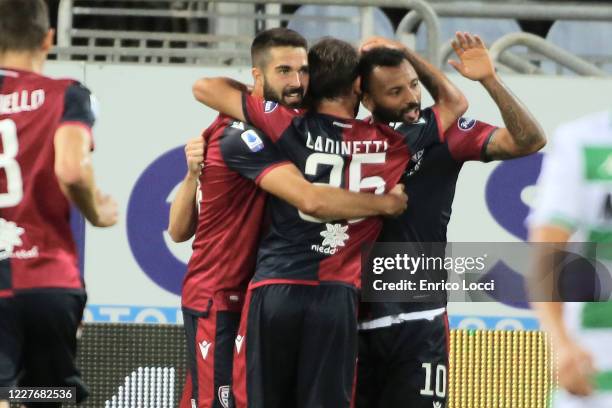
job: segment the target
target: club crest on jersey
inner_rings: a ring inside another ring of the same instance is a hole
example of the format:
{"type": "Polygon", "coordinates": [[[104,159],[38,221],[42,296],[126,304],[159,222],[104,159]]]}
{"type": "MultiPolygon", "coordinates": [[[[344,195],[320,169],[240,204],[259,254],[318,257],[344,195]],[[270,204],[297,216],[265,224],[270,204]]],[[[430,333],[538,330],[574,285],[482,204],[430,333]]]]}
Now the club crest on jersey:
{"type": "Polygon", "coordinates": [[[264,101],[264,112],[266,113],[270,113],[274,111],[277,107],[278,106],[278,102],[270,101],[264,101]]]}
{"type": "Polygon", "coordinates": [[[224,385],[224,386],[220,386],[218,389],[218,399],[221,404],[223,408],[228,408],[229,406],[230,385],[224,385]]]}
{"type": "Polygon", "coordinates": [[[345,241],[349,239],[349,235],[345,232],[348,230],[348,225],[344,226],[341,224],[333,224],[327,223],[325,225],[327,229],[319,233],[323,238],[322,245],[317,245],[315,244],[311,246],[311,250],[328,255],[332,255],[336,253],[339,247],[345,247],[345,241]]]}
{"type": "Polygon", "coordinates": [[[241,138],[252,152],[257,152],[261,151],[264,147],[263,142],[255,130],[247,130],[241,134],[241,138]]]}
{"type": "Polygon", "coordinates": [[[458,119],[458,128],[463,131],[468,131],[472,129],[475,125],[477,120],[469,118],[462,117],[458,119]]]}

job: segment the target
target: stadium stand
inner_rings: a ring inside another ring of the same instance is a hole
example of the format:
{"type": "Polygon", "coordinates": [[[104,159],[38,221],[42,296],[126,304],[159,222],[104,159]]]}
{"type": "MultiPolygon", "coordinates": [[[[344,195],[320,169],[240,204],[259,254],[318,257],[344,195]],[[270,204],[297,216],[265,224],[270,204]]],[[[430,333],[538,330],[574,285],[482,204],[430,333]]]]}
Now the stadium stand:
{"type": "MultiPolygon", "coordinates": [[[[581,56],[592,62],[609,74],[612,74],[612,44],[609,39],[612,38],[612,22],[599,22],[568,20],[559,20],[553,24],[546,38],[550,42],[568,51],[581,56]]],[[[544,68],[547,73],[559,73],[568,74],[567,70],[560,71],[551,64],[546,64],[544,68]]]]}
{"type": "MultiPolygon", "coordinates": [[[[472,18],[454,18],[440,18],[440,38],[442,46],[441,49],[440,61],[446,61],[452,53],[452,48],[450,43],[457,31],[466,31],[465,27],[469,27],[468,31],[478,33],[488,46],[508,34],[521,32],[521,28],[517,21],[512,19],[494,19],[472,18]]],[[[427,46],[426,28],[423,24],[419,24],[416,34],[416,42],[415,47],[417,51],[424,52],[427,46]]],[[[448,71],[452,71],[452,67],[443,63],[442,67],[448,71]]],[[[520,51],[524,58],[527,50],[522,46],[520,51]]]]}
{"type": "MultiPolygon", "coordinates": [[[[507,34],[518,32],[522,31],[517,21],[512,19],[493,19],[471,18],[440,18],[440,38],[442,42],[446,42],[453,38],[456,31],[469,31],[477,33],[484,40],[486,44],[491,44],[500,38],[507,34]],[[469,29],[464,28],[469,26],[469,29]]],[[[416,33],[416,50],[424,50],[426,46],[426,28],[421,24],[416,33]]]]}
{"type": "MultiPolygon", "coordinates": [[[[445,59],[450,49],[447,40],[456,29],[479,32],[490,46],[506,34],[521,32],[520,22],[556,21],[547,38],[550,42],[578,55],[594,67],[603,67],[607,73],[612,72],[609,45],[604,40],[610,36],[612,23],[599,21],[612,17],[612,5],[592,2],[579,5],[560,2],[521,2],[521,8],[505,2],[466,2],[447,0],[393,2],[389,0],[353,0],[326,6],[303,1],[294,13],[283,12],[283,7],[298,5],[294,0],[283,0],[262,4],[255,1],[221,2],[162,0],[151,1],[137,0],[112,1],[90,0],[60,0],[58,14],[58,40],[53,57],[63,60],[80,60],[105,62],[170,63],[244,66],[249,64],[248,44],[258,30],[280,25],[289,27],[303,33],[311,40],[332,34],[356,43],[371,34],[398,38],[410,42],[437,64],[445,59]],[[396,29],[381,8],[388,13],[405,14],[409,11],[411,37],[402,32],[407,27],[402,21],[396,29]],[[589,30],[582,29],[582,24],[589,24],[589,30]],[[582,41],[589,44],[588,48],[581,47],[582,41]],[[422,19],[428,24],[418,24],[422,19]],[[573,18],[581,21],[568,21],[573,18]]],[[[550,63],[537,52],[515,48],[510,57],[519,62],[507,68],[518,72],[541,73],[569,72],[550,63]]],[[[564,66],[564,57],[555,65],[564,66]]]]}
{"type": "MultiPolygon", "coordinates": [[[[353,43],[358,43],[364,36],[361,31],[360,22],[360,16],[362,11],[358,7],[342,6],[329,6],[305,5],[297,9],[287,26],[303,35],[310,42],[315,41],[326,35],[329,35],[353,43]],[[311,17],[316,17],[316,19],[302,19],[306,16],[311,17]],[[337,21],[340,15],[345,20],[337,21]]],[[[393,38],[395,34],[393,26],[390,20],[380,8],[374,8],[374,28],[372,35],[378,35],[389,38],[393,38]]]]}

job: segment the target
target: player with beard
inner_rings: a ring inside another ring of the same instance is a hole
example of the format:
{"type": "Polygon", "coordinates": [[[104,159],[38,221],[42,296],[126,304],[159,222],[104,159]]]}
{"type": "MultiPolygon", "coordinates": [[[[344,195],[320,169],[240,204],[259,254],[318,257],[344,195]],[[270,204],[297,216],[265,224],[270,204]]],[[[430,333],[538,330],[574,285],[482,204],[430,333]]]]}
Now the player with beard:
{"type": "MultiPolygon", "coordinates": [[[[453,46],[461,62],[451,62],[454,68],[466,78],[481,82],[499,108],[507,128],[499,128],[476,120],[461,118],[446,131],[438,143],[422,150],[414,150],[410,166],[402,178],[412,203],[397,221],[385,222],[379,241],[421,243],[414,246],[416,253],[428,256],[444,256],[444,243],[458,176],[464,162],[471,160],[489,161],[520,157],[536,152],[545,145],[545,136],[540,126],[527,109],[502,83],[480,37],[458,32],[453,46]]],[[[444,407],[447,399],[448,323],[446,312],[446,293],[440,293],[411,303],[370,303],[363,306],[366,311],[360,322],[360,334],[357,400],[357,408],[444,407]]],[[[410,146],[417,141],[412,135],[415,127],[425,126],[430,118],[415,115],[420,104],[420,91],[409,91],[414,85],[414,74],[409,66],[413,66],[425,86],[435,100],[443,87],[440,79],[441,73],[417,55],[400,44],[377,38],[364,46],[361,68],[364,104],[373,112],[375,121],[396,122],[396,130],[406,135],[410,146]]],[[[446,280],[447,272],[443,270],[435,272],[418,270],[414,276],[426,274],[429,281],[446,280]]]]}
{"type": "MultiPolygon", "coordinates": [[[[193,252],[183,284],[182,303],[188,351],[188,377],[181,401],[180,407],[226,407],[231,404],[231,388],[233,347],[237,332],[246,287],[253,274],[256,251],[260,236],[267,191],[290,203],[307,215],[326,218],[359,217],[380,214],[390,215],[399,213],[405,209],[406,197],[400,192],[371,199],[372,195],[353,193],[335,188],[314,185],[306,181],[296,167],[280,157],[266,136],[249,125],[221,115],[200,137],[189,143],[186,148],[188,172],[171,207],[169,229],[170,236],[177,242],[189,239],[195,233],[193,252]],[[256,183],[234,171],[227,157],[227,151],[234,139],[247,144],[254,164],[249,174],[263,190],[258,189],[256,183]],[[195,198],[199,181],[201,188],[200,210],[198,214],[195,198]],[[255,165],[259,160],[267,163],[265,170],[257,171],[255,165]]],[[[282,28],[261,32],[253,41],[252,50],[254,86],[254,95],[267,97],[293,108],[300,106],[308,79],[306,42],[298,33],[282,28]]]]}
{"type": "MultiPolygon", "coordinates": [[[[237,340],[234,374],[237,407],[349,407],[353,394],[357,328],[356,315],[357,290],[360,285],[360,250],[363,243],[373,240],[378,235],[382,221],[377,217],[329,222],[302,213],[281,200],[270,198],[272,226],[260,245],[255,275],[250,284],[237,340]]],[[[356,191],[365,190],[381,194],[395,184],[408,162],[409,154],[404,137],[387,126],[368,123],[354,119],[359,102],[358,53],[350,44],[327,37],[312,47],[308,55],[311,77],[307,95],[312,110],[302,116],[294,111],[240,92],[241,85],[227,78],[208,78],[200,80],[194,85],[194,94],[198,100],[209,106],[248,121],[266,132],[285,157],[291,160],[309,180],[356,191]],[[235,108],[242,99],[243,109],[235,108]]],[[[249,145],[238,141],[235,146],[233,165],[248,176],[249,168],[261,165],[248,158],[249,145]]],[[[463,111],[459,112],[463,96],[459,93],[457,102],[440,105],[436,118],[452,124],[463,111]]],[[[427,129],[439,133],[435,119],[427,129]]]]}

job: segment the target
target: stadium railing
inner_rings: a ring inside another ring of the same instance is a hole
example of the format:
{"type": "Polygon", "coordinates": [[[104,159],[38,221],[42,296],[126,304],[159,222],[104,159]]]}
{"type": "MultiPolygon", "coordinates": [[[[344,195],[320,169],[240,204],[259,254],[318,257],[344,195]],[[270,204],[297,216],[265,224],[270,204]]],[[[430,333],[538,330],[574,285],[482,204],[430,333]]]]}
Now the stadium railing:
{"type": "MultiPolygon", "coordinates": [[[[121,2],[105,2],[101,0],[61,0],[58,21],[58,43],[53,52],[57,59],[109,62],[170,63],[249,66],[249,44],[253,36],[259,29],[277,26],[296,20],[327,22],[345,22],[359,26],[360,38],[351,40],[358,42],[374,32],[374,7],[391,8],[408,11],[396,30],[396,37],[413,45],[415,28],[424,20],[426,27],[427,44],[422,51],[428,59],[438,65],[445,60],[450,51],[448,39],[440,37],[440,17],[465,17],[551,20],[564,19],[592,21],[612,21],[612,5],[592,3],[529,2],[511,3],[496,1],[487,2],[440,0],[426,2],[422,0],[279,0],[263,3],[253,0],[212,1],[194,0],[125,0],[121,2]],[[359,7],[359,17],[292,14],[285,9],[302,5],[338,5],[359,7]],[[162,19],[169,23],[163,31],[135,30],[129,23],[130,19],[162,19]],[[87,18],[89,23],[81,27],[74,23],[87,18]],[[107,21],[106,28],[97,27],[96,21],[107,21]],[[117,3],[127,5],[118,8],[117,3]]],[[[506,70],[522,73],[543,73],[538,66],[551,56],[561,66],[582,66],[588,76],[598,68],[588,61],[580,62],[539,42],[521,39],[522,43],[529,42],[529,53],[516,55],[506,49],[496,56],[506,70]]]]}

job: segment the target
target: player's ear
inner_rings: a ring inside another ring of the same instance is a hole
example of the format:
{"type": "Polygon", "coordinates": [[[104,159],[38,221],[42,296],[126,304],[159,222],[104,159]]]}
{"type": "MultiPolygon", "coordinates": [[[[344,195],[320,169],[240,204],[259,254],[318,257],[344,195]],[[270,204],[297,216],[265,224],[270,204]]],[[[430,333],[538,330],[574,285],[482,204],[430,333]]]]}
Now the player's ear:
{"type": "Polygon", "coordinates": [[[259,82],[263,82],[263,73],[260,68],[256,67],[253,67],[251,72],[252,72],[253,81],[255,85],[256,86],[257,86],[259,82]]]}
{"type": "Polygon", "coordinates": [[[373,106],[373,102],[371,97],[369,93],[365,91],[364,91],[361,96],[361,101],[364,106],[368,111],[372,112],[373,106]]]}
{"type": "Polygon", "coordinates": [[[53,46],[54,41],[55,31],[54,29],[49,29],[49,30],[44,37],[42,42],[41,45],[41,51],[45,53],[45,54],[49,53],[51,49],[53,46]]]}

